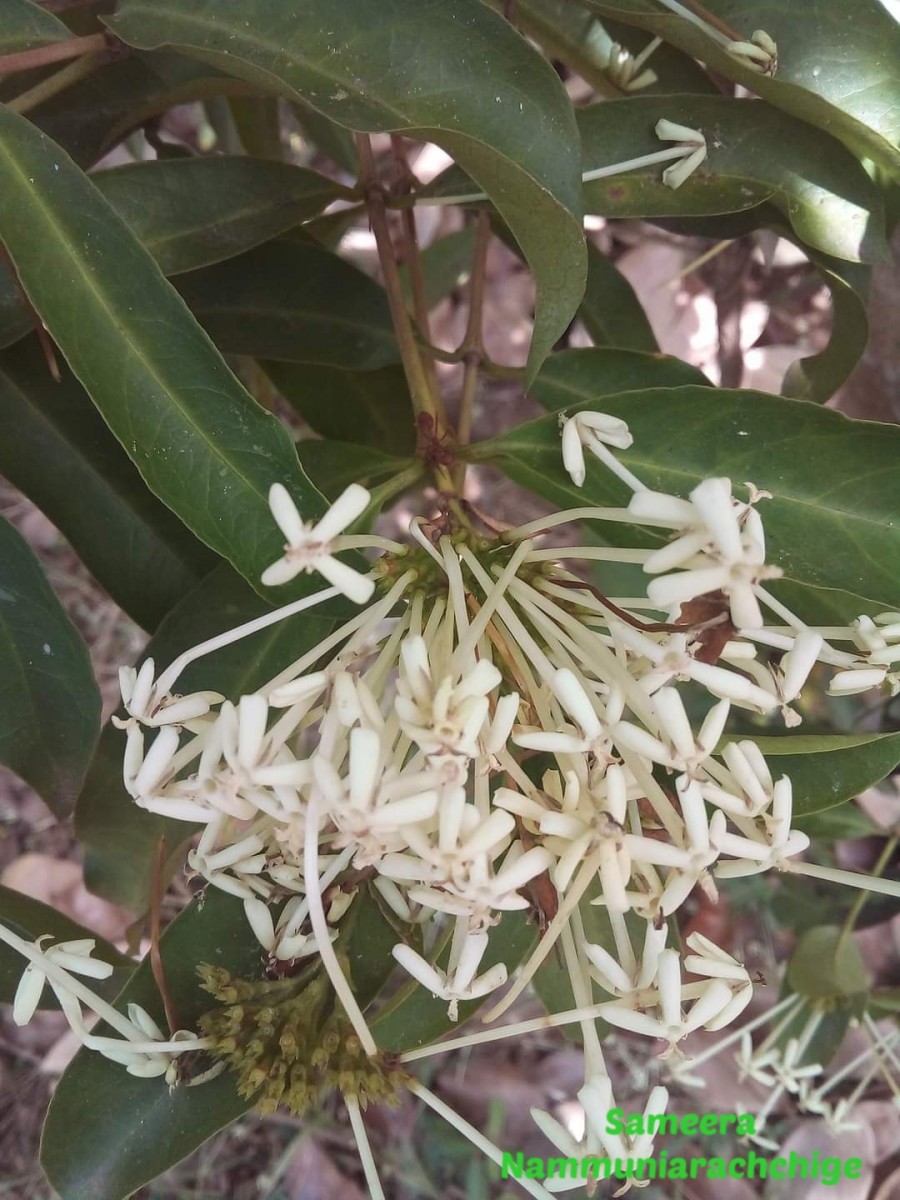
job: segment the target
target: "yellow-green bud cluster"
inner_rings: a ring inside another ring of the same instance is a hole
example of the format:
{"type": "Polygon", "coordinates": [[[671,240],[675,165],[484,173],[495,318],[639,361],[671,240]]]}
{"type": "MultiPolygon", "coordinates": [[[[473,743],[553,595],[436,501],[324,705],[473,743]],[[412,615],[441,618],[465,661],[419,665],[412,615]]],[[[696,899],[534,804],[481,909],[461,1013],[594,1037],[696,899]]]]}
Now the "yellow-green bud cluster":
{"type": "Polygon", "coordinates": [[[198,969],[203,987],[224,1005],[203,1015],[198,1022],[204,1035],[211,1040],[210,1055],[226,1062],[239,1077],[238,1092],[247,1099],[256,1099],[258,1111],[267,1115],[282,1106],[301,1116],[332,1088],[355,1098],[363,1108],[371,1101],[393,1101],[397,1091],[406,1085],[410,1076],[387,1055],[367,1056],[351,1026],[338,1007],[326,976],[313,969],[293,978],[253,981],[236,978],[224,969],[203,964],[198,969]]]}

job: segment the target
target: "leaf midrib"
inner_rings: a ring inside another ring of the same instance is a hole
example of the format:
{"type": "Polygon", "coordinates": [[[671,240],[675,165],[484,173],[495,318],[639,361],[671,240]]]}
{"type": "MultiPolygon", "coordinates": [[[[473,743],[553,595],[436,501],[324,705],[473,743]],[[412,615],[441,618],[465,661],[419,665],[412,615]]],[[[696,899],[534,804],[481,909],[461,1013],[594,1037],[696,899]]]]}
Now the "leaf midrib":
{"type": "MultiPolygon", "coordinates": [[[[30,181],[9,149],[6,139],[0,136],[0,153],[4,153],[13,173],[24,187],[26,198],[31,197],[52,233],[57,236],[58,243],[67,253],[78,274],[98,303],[108,321],[120,329],[125,329],[125,324],[118,319],[104,294],[86,269],[80,257],[73,253],[71,244],[54,218],[53,210],[47,207],[39,193],[27,186],[30,181]]],[[[195,430],[214,458],[224,463],[251,491],[266,504],[266,494],[225,455],[220,452],[218,445],[195,420],[179,399],[149,362],[143,349],[130,333],[126,340],[137,359],[190,428],[195,430]]],[[[140,249],[144,249],[125,221],[109,206],[116,220],[120,220],[129,238],[133,238],[140,249]]],[[[196,332],[203,340],[208,337],[198,324],[196,332]]],[[[159,280],[168,287],[172,287],[160,271],[159,280]]],[[[185,315],[191,321],[196,321],[185,304],[185,315]]],[[[152,256],[150,262],[155,270],[160,270],[152,256]]],[[[210,349],[219,354],[210,341],[210,349]]],[[[253,404],[252,397],[245,393],[248,400],[253,404]]],[[[218,394],[228,396],[217,389],[218,394]]],[[[101,197],[103,203],[109,203],[101,197]]]]}

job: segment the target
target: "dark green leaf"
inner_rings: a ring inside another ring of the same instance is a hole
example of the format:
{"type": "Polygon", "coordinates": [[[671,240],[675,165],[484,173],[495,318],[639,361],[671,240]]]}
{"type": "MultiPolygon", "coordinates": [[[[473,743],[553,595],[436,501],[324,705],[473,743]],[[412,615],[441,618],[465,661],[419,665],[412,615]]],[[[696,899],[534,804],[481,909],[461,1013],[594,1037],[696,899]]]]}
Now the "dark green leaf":
{"type": "Polygon", "coordinates": [[[0,760],[33,787],[57,816],[65,816],[71,811],[93,751],[99,729],[100,697],[84,642],[64,612],[27,545],[11,525],[0,520],[0,760]]]}
{"type": "Polygon", "coordinates": [[[658,351],[658,345],[647,317],[629,282],[616,268],[592,243],[588,241],[588,277],[585,295],[577,312],[595,345],[654,353],[658,351]]]}
{"type": "Polygon", "coordinates": [[[678,217],[738,212],[769,202],[788,218],[797,236],[816,249],[842,259],[869,261],[885,257],[884,214],[880,193],[853,155],[824,133],[756,101],[718,96],[684,96],[660,98],[640,96],[591,106],[577,111],[586,172],[667,148],[654,134],[654,126],[663,117],[704,133],[709,153],[705,162],[676,190],[662,183],[663,164],[589,182],[584,185],[584,210],[609,216],[678,217]]]}
{"type": "MultiPolygon", "coordinates": [[[[429,309],[433,307],[467,280],[471,269],[475,230],[475,225],[470,223],[463,229],[441,238],[427,247],[421,254],[421,261],[426,299],[429,309]]],[[[407,266],[400,267],[401,282],[408,302],[411,296],[407,266]]]]}
{"type": "Polygon", "coordinates": [[[797,943],[788,965],[787,982],[792,991],[814,1000],[845,998],[865,990],[868,985],[868,978],[860,951],[852,936],[844,936],[840,928],[833,926],[820,926],[806,932],[797,943]]]}
{"type": "MultiPolygon", "coordinates": [[[[85,875],[92,891],[142,914],[149,904],[151,863],[161,834],[171,856],[196,829],[191,823],[162,818],[136,807],[122,785],[123,733],[109,724],[104,730],[78,802],[75,827],[85,848],[85,875]]],[[[235,701],[241,694],[255,689],[330,632],[334,620],[319,609],[272,626],[190,665],[179,679],[178,688],[184,692],[201,689],[215,689],[235,701]]],[[[215,570],[163,620],[144,656],[153,657],[159,671],[186,649],[271,610],[240,577],[224,565],[215,570]]]]}
{"type": "Polygon", "coordinates": [[[856,796],[890,774],[900,762],[900,733],[854,735],[793,735],[753,738],[769,761],[774,776],[787,775],[792,779],[794,814],[798,817],[828,809],[856,796]]]}
{"type": "MultiPolygon", "coordinates": [[[[702,478],[725,474],[736,483],[748,479],[774,495],[760,510],[768,533],[768,559],[782,568],[788,581],[818,588],[839,589],[883,610],[899,607],[896,563],[900,557],[900,528],[895,517],[900,505],[900,474],[896,469],[900,448],[900,431],[891,426],[851,420],[827,408],[749,391],[682,387],[631,392],[568,405],[569,413],[594,406],[626,420],[635,439],[632,448],[619,454],[622,461],[651,488],[686,496],[702,478]]],[[[628,490],[599,464],[590,464],[584,488],[576,488],[562,467],[557,418],[551,414],[472,448],[472,458],[495,461],[513,478],[562,507],[625,502],[628,490]]]]}
{"type": "MultiPolygon", "coordinates": [[[[313,216],[345,192],[343,188],[317,173],[289,165],[242,157],[216,156],[202,158],[192,157],[136,163],[93,174],[92,181],[139,238],[167,276],[193,270],[238,255],[313,216]]],[[[0,345],[9,345],[29,329],[32,323],[19,291],[6,270],[0,272],[0,345]]]]}
{"type": "Polygon", "coordinates": [[[395,477],[415,467],[415,461],[410,458],[405,459],[389,455],[373,446],[330,440],[307,439],[298,444],[298,457],[307,475],[327,499],[334,500],[351,482],[358,482],[367,487],[387,477],[395,477]]]}
{"type": "Polygon", "coordinates": [[[294,114],[306,141],[350,176],[355,176],[357,168],[357,153],[354,138],[351,132],[314,109],[302,104],[292,104],[291,108],[294,114]]]}
{"type": "Polygon", "coordinates": [[[0,33],[0,55],[12,54],[66,40],[71,37],[71,32],[63,22],[30,0],[4,0],[0,33]]]}
{"type": "Polygon", "coordinates": [[[279,102],[274,98],[256,97],[231,97],[228,102],[233,122],[245,152],[249,155],[280,162],[282,156],[282,145],[279,102]]]}
{"type": "Polygon", "coordinates": [[[224,351],[266,358],[365,370],[382,367],[399,359],[385,291],[356,267],[319,246],[279,239],[217,265],[177,278],[179,292],[209,334],[224,351]]]}
{"type": "MultiPolygon", "coordinates": [[[[611,79],[608,68],[613,45],[618,44],[636,56],[644,49],[650,39],[634,29],[611,22],[599,22],[579,0],[517,0],[516,24],[540,45],[551,58],[561,60],[591,85],[601,95],[616,97],[623,95],[623,89],[611,79]]],[[[663,45],[654,50],[646,65],[657,75],[657,81],[641,89],[642,94],[661,94],[675,92],[710,92],[715,90],[714,84],[697,63],[669,46],[663,45]]],[[[493,7],[502,9],[502,0],[489,0],[493,7]]]]}
{"type": "MultiPolygon", "coordinates": [[[[111,999],[120,991],[136,968],[136,963],[107,941],[49,905],[13,889],[0,885],[0,922],[25,939],[33,941],[46,934],[52,935],[53,942],[93,938],[96,944],[93,953],[94,959],[114,965],[113,973],[107,980],[92,980],[91,987],[106,999],[111,999]]],[[[11,1003],[26,964],[21,955],[4,943],[0,942],[0,1002],[11,1003]]],[[[59,1008],[51,989],[46,988],[40,1003],[40,1009],[59,1008]]]]}
{"type": "Polygon", "coordinates": [[[530,396],[552,411],[565,411],[579,405],[596,404],[603,396],[647,388],[676,387],[689,384],[711,386],[702,372],[677,358],[632,350],[597,347],[558,352],[547,360],[529,392],[530,396]]]}
{"type": "Polygon", "coordinates": [[[862,153],[896,172],[900,166],[900,106],[897,101],[896,81],[900,72],[900,31],[896,22],[878,0],[807,0],[802,4],[787,5],[778,0],[706,0],[708,9],[731,26],[746,41],[755,30],[764,29],[778,44],[777,74],[770,78],[741,64],[701,28],[651,0],[588,0],[590,8],[599,14],[621,20],[658,35],[775,106],[820,129],[826,129],[862,153]]]}
{"type": "Polygon", "coordinates": [[[131,54],[102,67],[31,111],[29,117],[65,149],[79,165],[90,166],[126,134],[174,106],[224,94],[237,95],[255,91],[251,86],[210,66],[176,54],[131,54]]]}
{"type": "MultiPolygon", "coordinates": [[[[45,1124],[41,1149],[41,1165],[62,1200],[122,1200],[200,1146],[209,1137],[249,1109],[250,1103],[238,1096],[230,1071],[196,1087],[180,1086],[171,1092],[164,1079],[141,1079],[127,1074],[123,1067],[92,1051],[80,1050],[57,1085],[45,1124]]],[[[182,1028],[195,1028],[198,1017],[216,1003],[200,987],[195,967],[205,961],[248,979],[262,976],[262,954],[246,921],[241,901],[210,888],[201,901],[195,900],[166,930],[161,940],[161,952],[169,991],[182,1028]]],[[[147,957],[115,1004],[123,1012],[128,1002],[139,1003],[165,1028],[165,1017],[147,957]]],[[[210,1065],[203,1059],[199,1070],[210,1065]]]]}
{"type": "Polygon", "coordinates": [[[268,511],[267,494],[272,481],[282,480],[308,515],[321,513],[322,500],[302,474],[288,433],[243,390],[146,251],[97,190],[57,146],[16,113],[0,109],[0,234],[34,305],[74,371],[150,487],[208,545],[228,559],[253,583],[281,551],[281,537],[268,511]]]}
{"type": "MultiPolygon", "coordinates": [[[[874,836],[880,833],[879,828],[858,805],[851,803],[842,803],[836,806],[804,816],[796,814],[792,822],[792,827],[798,828],[811,838],[832,841],[840,839],[853,839],[874,836]]],[[[803,880],[803,887],[807,886],[809,881],[803,880]]]]}
{"type": "Polygon", "coordinates": [[[149,630],[216,564],[216,556],[154,497],[77,382],[64,367],[62,382],[53,381],[36,338],[0,353],[0,471],[41,508],[67,538],[81,559],[109,594],[137,623],[149,630]]]}
{"type": "Polygon", "coordinates": [[[91,180],[149,250],[166,276],[194,270],[232,257],[266,241],[317,214],[346,192],[340,185],[315,172],[295,166],[246,157],[216,156],[131,164],[94,174],[91,180]]]}
{"type": "Polygon", "coordinates": [[[578,146],[571,106],[553,69],[498,15],[475,0],[358,0],[336,6],[328,0],[310,0],[299,9],[287,9],[277,0],[221,0],[213,9],[203,0],[125,0],[109,23],[126,42],[149,50],[169,44],[209,60],[222,69],[307,104],[342,125],[356,130],[404,132],[440,144],[488,194],[520,244],[535,274],[538,290],[537,316],[529,364],[532,374],[570,321],[584,288],[585,260],[580,214],[578,146]]]}
{"type": "Polygon", "coordinates": [[[370,372],[304,363],[263,362],[262,367],[283,396],[314,430],[325,438],[361,443],[391,454],[411,454],[415,446],[415,427],[408,387],[403,369],[398,363],[370,372]]]}
{"type": "Polygon", "coordinates": [[[817,354],[797,360],[788,369],[782,387],[782,393],[793,398],[821,402],[828,400],[848,378],[860,360],[868,344],[869,330],[866,301],[869,285],[870,269],[862,265],[845,262],[806,250],[811,260],[819,269],[831,293],[832,307],[832,325],[828,345],[817,354]]]}

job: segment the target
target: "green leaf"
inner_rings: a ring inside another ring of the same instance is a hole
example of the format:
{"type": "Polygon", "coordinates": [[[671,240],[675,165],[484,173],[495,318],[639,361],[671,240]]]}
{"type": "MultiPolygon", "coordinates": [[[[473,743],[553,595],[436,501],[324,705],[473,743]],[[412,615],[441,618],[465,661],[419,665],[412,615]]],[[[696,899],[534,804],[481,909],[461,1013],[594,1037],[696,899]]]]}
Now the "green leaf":
{"type": "Polygon", "coordinates": [[[546,361],[528,394],[546,408],[555,411],[566,411],[579,405],[595,405],[603,396],[652,387],[675,387],[690,384],[712,386],[701,371],[678,359],[657,353],[646,353],[619,348],[597,347],[557,352],[546,361]]]}
{"type": "Polygon", "coordinates": [[[897,23],[878,0],[807,0],[802,4],[786,5],[779,0],[706,0],[708,9],[746,39],[757,29],[764,29],[778,44],[778,67],[773,78],[750,69],[724,50],[703,28],[663,8],[652,0],[589,0],[589,7],[598,14],[618,19],[657,35],[781,109],[820,129],[827,129],[855,149],[896,172],[900,167],[900,106],[897,101],[896,81],[900,72],[900,33],[897,23]]]}
{"type": "Polygon", "coordinates": [[[299,125],[305,140],[321,153],[349,175],[354,176],[357,169],[357,152],[353,134],[347,129],[305,104],[291,104],[291,109],[299,125]]]}
{"type": "MultiPolygon", "coordinates": [[[[287,230],[319,212],[346,191],[341,186],[312,171],[290,165],[242,157],[214,156],[159,160],[132,164],[92,174],[91,180],[129,226],[168,276],[204,267],[239,254],[287,230]]],[[[5,269],[0,272],[0,346],[16,342],[33,323],[14,281],[5,269]]]]}
{"type": "Polygon", "coordinates": [[[69,39],[72,35],[65,23],[29,0],[4,0],[2,20],[0,27],[0,56],[37,48],[69,39]]]}
{"type": "Polygon", "coordinates": [[[754,736],[754,741],[769,760],[773,776],[788,775],[792,782],[794,815],[798,818],[830,808],[857,796],[866,789],[885,779],[900,764],[900,733],[855,735],[814,735],[754,736]]]}
{"type": "Polygon", "coordinates": [[[260,365],[286,400],[321,437],[348,442],[356,442],[396,455],[411,454],[415,447],[415,424],[405,373],[398,363],[377,370],[363,371],[325,366],[310,363],[298,364],[272,361],[260,365]]]}
{"type": "MultiPolygon", "coordinates": [[[[414,980],[407,979],[370,1023],[370,1028],[380,1049],[397,1053],[433,1043],[457,1028],[484,1004],[484,1000],[460,1003],[458,1023],[451,1022],[447,1014],[447,1002],[435,997],[414,980]]],[[[483,972],[498,962],[504,962],[511,974],[535,945],[537,932],[521,910],[503,914],[498,925],[492,930],[489,943],[479,969],[483,972]]],[[[449,948],[449,937],[437,957],[438,965],[445,963],[449,948]]]]}
{"type": "Polygon", "coordinates": [[[283,481],[309,516],[322,512],[322,501],[301,472],[288,433],[245,392],[140,243],[94,187],[57,146],[16,113],[0,109],[0,234],[32,301],[73,370],[151,488],[198,537],[254,582],[281,551],[281,537],[268,511],[267,494],[272,481],[283,481]]]}
{"type": "MultiPolygon", "coordinates": [[[[421,254],[421,265],[427,304],[429,310],[467,280],[471,269],[476,227],[471,222],[463,229],[441,238],[424,249],[421,254]]],[[[405,264],[400,266],[400,276],[407,302],[411,304],[411,289],[409,281],[408,269],[405,264]]]]}
{"type": "MultiPolygon", "coordinates": [[[[357,482],[369,487],[386,478],[394,478],[417,466],[412,458],[400,458],[387,454],[373,446],[323,439],[308,439],[299,443],[297,449],[300,462],[308,476],[319,490],[330,500],[335,499],[350,483],[357,482]]],[[[425,472],[421,462],[419,474],[425,472]]]]}
{"type": "Polygon", "coordinates": [[[821,252],[852,261],[871,261],[886,257],[883,204],[879,191],[854,156],[831,137],[756,101],[719,96],[684,96],[660,98],[640,96],[586,107],[577,112],[586,172],[667,148],[653,133],[657,122],[663,117],[704,133],[709,151],[705,162],[676,190],[661,182],[664,166],[659,164],[616,176],[590,181],[584,184],[584,210],[608,216],[679,217],[739,212],[769,202],[787,218],[798,238],[821,252]]]}
{"type": "Polygon", "coordinates": [[[148,249],[167,276],[210,265],[235,256],[274,237],[324,210],[331,202],[347,194],[347,189],[316,172],[284,163],[244,157],[224,155],[137,163],[98,172],[91,177],[95,185],[148,249]]]}
{"type": "Polygon", "coordinates": [[[216,564],[216,557],[152,494],[77,382],[63,366],[62,382],[53,381],[35,337],[0,354],[0,471],[41,509],[67,538],[78,555],[111,597],[141,626],[151,631],[168,611],[216,564]]]}
{"type": "MultiPolygon", "coordinates": [[[[618,44],[637,56],[650,40],[635,29],[609,22],[600,22],[579,2],[572,0],[517,0],[516,23],[526,35],[538,42],[550,58],[561,60],[591,85],[601,96],[620,97],[624,91],[610,78],[608,67],[613,44],[618,44]]],[[[714,84],[697,63],[669,46],[663,45],[654,50],[646,65],[657,75],[657,81],[641,89],[642,94],[662,94],[674,92],[709,92],[715,90],[714,84]]],[[[493,7],[502,10],[502,0],[488,0],[493,7]]]]}
{"type": "Polygon", "coordinates": [[[267,243],[228,261],[177,278],[178,291],[209,334],[223,351],[272,359],[368,370],[398,361],[398,350],[384,289],[356,267],[319,246],[285,239],[267,243]]]}
{"type": "Polygon", "coordinates": [[[28,546],[10,524],[0,520],[0,760],[34,788],[55,814],[61,818],[71,811],[93,751],[99,729],[100,697],[84,642],[58,602],[28,546]]]}
{"type": "Polygon", "coordinates": [[[250,97],[233,97],[227,102],[234,125],[246,154],[279,162],[282,157],[282,145],[279,102],[269,97],[254,96],[250,97]]]}
{"type": "Polygon", "coordinates": [[[277,0],[221,0],[213,9],[203,0],[125,0],[108,23],[124,41],[147,50],[172,45],[210,61],[225,70],[307,104],[349,129],[405,133],[441,145],[490,197],[524,251],[537,280],[538,306],[529,363],[532,375],[570,321],[584,288],[585,256],[580,214],[578,143],[570,102],[552,68],[499,16],[476,0],[371,0],[356,0],[336,6],[328,0],[309,0],[299,9],[288,10],[277,0]]]}
{"type": "Polygon", "coordinates": [[[648,319],[630,283],[602,253],[589,240],[588,245],[588,276],[586,290],[578,313],[595,345],[655,353],[659,348],[648,319]]]}
{"type": "Polygon", "coordinates": [[[243,95],[256,89],[207,65],[177,54],[144,55],[133,53],[100,68],[29,112],[30,119],[57,142],[81,166],[91,166],[128,133],[176,105],[198,101],[221,95],[243,95]]]}
{"type": "MultiPolygon", "coordinates": [[[[192,824],[160,817],[136,806],[122,785],[124,734],[109,723],[103,732],[78,801],[75,827],[85,850],[85,875],[90,890],[138,913],[144,913],[149,903],[151,864],[161,835],[171,856],[196,829],[192,824]]],[[[232,700],[255,689],[330,633],[335,619],[324,606],[300,617],[277,624],[192,663],[179,678],[178,689],[182,694],[199,689],[217,690],[232,700]]],[[[162,622],[143,655],[154,658],[158,672],[189,647],[272,610],[240,577],[223,564],[204,579],[162,622]]]]}
{"type": "MultiPolygon", "coordinates": [[[[737,485],[748,479],[774,495],[760,510],[767,531],[768,559],[782,568],[788,581],[818,588],[841,589],[861,605],[868,603],[886,610],[900,607],[895,563],[900,559],[900,528],[895,517],[900,505],[900,432],[893,426],[852,420],[823,407],[755,392],[680,386],[606,396],[567,405],[570,413],[595,406],[628,422],[635,444],[617,455],[651,488],[685,496],[703,477],[728,475],[737,485]]],[[[626,502],[628,490],[598,463],[589,465],[585,487],[577,489],[562,467],[557,417],[550,414],[471,449],[472,460],[493,461],[518,482],[564,508],[626,502]]]]}
{"type": "MultiPolygon", "coordinates": [[[[100,961],[110,963],[115,969],[107,980],[91,980],[91,988],[106,999],[111,999],[120,991],[136,968],[136,963],[103,938],[52,907],[19,891],[0,885],[0,922],[23,938],[32,942],[49,933],[54,942],[92,938],[96,942],[92,957],[100,961]]],[[[11,1003],[26,964],[24,958],[5,943],[0,942],[0,1003],[11,1003]]],[[[46,988],[39,1005],[41,1010],[58,1008],[58,1003],[50,988],[46,988]]]]}
{"type": "MultiPolygon", "coordinates": [[[[842,803],[840,805],[804,816],[795,815],[792,821],[792,827],[798,828],[811,838],[832,841],[840,839],[854,839],[881,835],[882,831],[878,827],[859,806],[853,803],[842,803]]],[[[800,882],[804,888],[808,886],[809,880],[804,879],[800,882]]]]}
{"type": "Polygon", "coordinates": [[[789,367],[782,385],[782,393],[793,398],[822,403],[831,398],[852,373],[865,352],[869,336],[869,326],[866,303],[871,272],[868,267],[838,260],[806,249],[810,259],[821,273],[831,293],[832,309],[832,326],[827,346],[817,354],[797,360],[789,367]]]}
{"type": "Polygon", "coordinates": [[[787,970],[787,982],[792,991],[814,1000],[832,1000],[849,997],[867,989],[868,977],[859,948],[852,937],[842,935],[841,929],[835,926],[820,926],[806,932],[794,948],[787,970]]]}
{"type": "MultiPolygon", "coordinates": [[[[186,1156],[252,1106],[238,1095],[230,1071],[196,1087],[181,1086],[171,1091],[163,1078],[141,1079],[127,1074],[124,1068],[93,1051],[81,1050],[65,1071],[54,1094],[44,1127],[41,1149],[41,1165],[62,1200],[122,1200],[186,1156]]],[[[163,935],[160,948],[168,987],[181,1027],[190,1029],[216,1003],[200,987],[195,968],[200,961],[220,966],[244,978],[261,978],[263,962],[260,948],[247,924],[241,901],[211,888],[174,919],[163,935]]],[[[129,1001],[142,1005],[164,1029],[165,1017],[148,958],[143,961],[115,1003],[122,1012],[129,1001]]],[[[208,1060],[201,1060],[200,1071],[209,1065],[208,1060]]]]}

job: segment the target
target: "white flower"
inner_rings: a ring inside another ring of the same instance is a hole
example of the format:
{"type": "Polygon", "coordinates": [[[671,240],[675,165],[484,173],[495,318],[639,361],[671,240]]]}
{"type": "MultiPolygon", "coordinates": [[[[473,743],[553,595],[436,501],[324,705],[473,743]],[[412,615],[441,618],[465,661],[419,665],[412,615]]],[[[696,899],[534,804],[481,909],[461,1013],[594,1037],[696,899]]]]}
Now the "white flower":
{"type": "Polygon", "coordinates": [[[656,134],[661,140],[679,142],[684,148],[684,156],[678,161],[664,171],[662,179],[664,184],[674,189],[680,187],[686,180],[703,162],[707,156],[707,146],[705,137],[700,131],[691,129],[666,119],[662,119],[657,122],[655,129],[656,134]]]}
{"type": "Polygon", "coordinates": [[[203,691],[184,696],[173,696],[165,692],[161,693],[155,680],[155,666],[153,658],[147,658],[138,670],[132,667],[119,667],[119,682],[122,701],[130,720],[112,716],[113,725],[121,729],[130,729],[135,722],[148,727],[155,727],[187,723],[208,713],[212,705],[221,702],[224,697],[215,691],[203,691]]]}
{"type": "Polygon", "coordinates": [[[623,450],[631,446],[633,439],[625,422],[618,418],[602,413],[587,410],[576,414],[570,418],[560,416],[563,465],[577,487],[583,486],[586,475],[586,469],[583,448],[588,449],[609,466],[611,456],[605,447],[612,446],[623,450]]]}
{"type": "Polygon", "coordinates": [[[355,603],[362,604],[370,599],[374,590],[374,582],[334,557],[334,540],[366,510],[370,499],[369,491],[357,484],[351,484],[318,522],[304,522],[286,488],[279,482],[270,487],[269,502],[273,517],[286,538],[285,554],[262,573],[261,582],[267,586],[277,586],[288,582],[302,572],[321,574],[335,587],[355,603]]]}
{"type": "Polygon", "coordinates": [[[507,968],[501,963],[497,963],[479,976],[477,972],[488,946],[488,934],[484,932],[470,932],[465,935],[454,969],[445,972],[431,964],[409,946],[401,943],[393,947],[392,955],[410,975],[435,996],[449,1002],[448,1014],[451,1020],[458,1020],[458,1003],[482,998],[503,985],[507,979],[507,968]]]}
{"type": "Polygon", "coordinates": [[[778,55],[776,42],[763,30],[755,30],[748,41],[733,41],[725,45],[727,53],[738,59],[746,66],[760,73],[772,76],[777,71],[778,55]]]}

